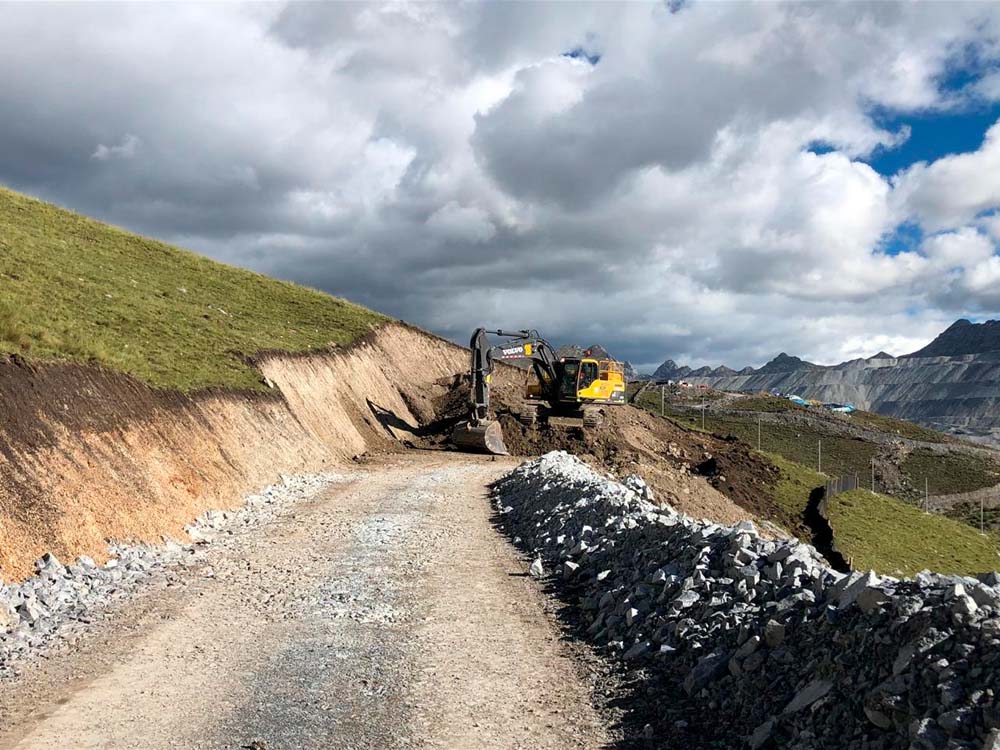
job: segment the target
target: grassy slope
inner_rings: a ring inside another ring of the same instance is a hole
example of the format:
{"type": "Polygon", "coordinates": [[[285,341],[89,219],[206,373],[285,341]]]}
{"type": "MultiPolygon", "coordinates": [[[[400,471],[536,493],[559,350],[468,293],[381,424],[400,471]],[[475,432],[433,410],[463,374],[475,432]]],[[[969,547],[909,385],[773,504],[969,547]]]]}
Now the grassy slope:
{"type": "MultiPolygon", "coordinates": [[[[780,469],[782,477],[778,485],[773,488],[773,497],[776,502],[788,515],[789,519],[793,519],[801,531],[802,527],[802,516],[810,495],[816,488],[824,486],[828,477],[802,465],[789,461],[778,454],[770,453],[763,453],[764,456],[780,469]]],[[[807,537],[804,541],[810,541],[807,537]]]]}
{"type": "MultiPolygon", "coordinates": [[[[833,497],[829,504],[838,549],[860,569],[871,568],[886,574],[910,574],[926,569],[944,572],[975,573],[1000,568],[1000,539],[995,535],[982,536],[966,524],[938,515],[924,513],[911,504],[864,490],[858,490],[833,497]]],[[[850,461],[869,460],[874,444],[824,435],[824,474],[815,472],[814,435],[805,435],[790,428],[775,430],[772,425],[771,437],[765,435],[763,455],[780,469],[782,478],[771,490],[771,495],[781,510],[779,517],[769,518],[807,542],[812,541],[802,517],[812,490],[823,485],[828,478],[826,471],[829,465],[841,466],[850,461]],[[792,460],[790,456],[803,456],[810,465],[792,460]],[[827,451],[835,446],[829,460],[827,451]]],[[[706,419],[706,429],[733,434],[749,445],[756,446],[756,421],[714,419],[709,415],[706,419]]],[[[682,427],[700,431],[700,415],[696,415],[693,422],[688,414],[671,414],[667,417],[682,427]]],[[[659,395],[654,404],[642,399],[639,404],[659,413],[659,395]]],[[[978,528],[978,508],[974,522],[978,528]]]]}
{"type": "Polygon", "coordinates": [[[898,575],[911,575],[923,569],[947,573],[972,574],[1000,569],[997,537],[989,534],[984,536],[965,524],[937,515],[924,513],[912,505],[865,490],[856,490],[833,497],[829,503],[829,513],[838,549],[859,569],[873,568],[880,572],[898,575]]]}
{"type": "Polygon", "coordinates": [[[261,389],[260,376],[240,358],[265,349],[303,351],[352,341],[386,318],[369,310],[310,289],[227,266],[153,240],[147,239],[0,188],[0,350],[33,356],[99,361],[157,386],[190,390],[216,386],[261,389]]]}
{"type": "MultiPolygon", "coordinates": [[[[884,574],[911,575],[924,569],[948,573],[974,574],[1000,568],[1000,538],[992,534],[983,536],[965,524],[939,515],[924,513],[913,505],[865,490],[857,490],[832,497],[828,504],[828,512],[835,531],[836,546],[846,558],[851,559],[855,569],[874,569],[884,574]]],[[[775,520],[807,542],[811,541],[801,519],[811,491],[824,484],[828,477],[809,468],[789,461],[779,455],[764,453],[766,457],[781,469],[782,479],[773,490],[773,497],[786,514],[785,518],[775,520]]]]}
{"type": "Polygon", "coordinates": [[[920,478],[926,478],[927,488],[930,494],[943,494],[962,493],[996,485],[1000,480],[999,468],[980,456],[958,454],[936,455],[928,451],[917,450],[908,455],[902,465],[903,471],[911,477],[918,489],[924,486],[920,478]]]}

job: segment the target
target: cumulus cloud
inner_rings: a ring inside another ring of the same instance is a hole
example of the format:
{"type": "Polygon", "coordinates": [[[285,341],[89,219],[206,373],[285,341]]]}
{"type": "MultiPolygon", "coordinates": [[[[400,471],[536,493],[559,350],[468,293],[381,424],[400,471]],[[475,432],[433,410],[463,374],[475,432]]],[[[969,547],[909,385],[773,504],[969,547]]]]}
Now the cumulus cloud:
{"type": "Polygon", "coordinates": [[[108,146],[100,143],[90,157],[100,161],[105,161],[113,159],[130,159],[135,157],[141,142],[137,136],[131,134],[127,134],[118,145],[108,146]]]}
{"type": "Polygon", "coordinates": [[[0,182],[220,258],[329,290],[464,341],[476,324],[540,328],[554,340],[604,344],[619,355],[647,365],[670,357],[732,366],[761,362],[782,348],[825,363],[887,349],[915,349],[958,316],[998,313],[1000,124],[989,131],[980,148],[882,176],[864,161],[907,140],[907,127],[885,128],[878,113],[928,113],[997,99],[994,72],[955,92],[944,81],[973,54],[982,71],[1000,60],[1000,11],[985,3],[631,4],[392,4],[11,5],[0,28],[0,163],[0,182]],[[902,223],[921,227],[922,239],[900,252],[890,241],[902,223]]]}
{"type": "Polygon", "coordinates": [[[980,148],[973,152],[947,156],[929,164],[921,162],[905,170],[895,179],[895,198],[903,217],[918,221],[928,229],[935,231],[971,223],[981,212],[994,209],[1000,204],[1000,121],[989,129],[980,148]]]}

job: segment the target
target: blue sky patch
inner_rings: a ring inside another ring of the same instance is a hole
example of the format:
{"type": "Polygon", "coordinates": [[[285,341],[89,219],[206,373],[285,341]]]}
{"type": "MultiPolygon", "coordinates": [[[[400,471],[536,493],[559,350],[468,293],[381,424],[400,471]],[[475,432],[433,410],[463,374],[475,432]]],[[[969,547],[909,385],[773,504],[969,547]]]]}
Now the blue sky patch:
{"type": "Polygon", "coordinates": [[[925,236],[924,232],[917,223],[907,222],[896,227],[891,234],[887,236],[881,241],[879,249],[886,254],[892,256],[915,250],[920,246],[925,236]]]}
{"type": "Polygon", "coordinates": [[[874,121],[884,129],[895,132],[906,126],[910,127],[910,137],[903,143],[893,148],[879,148],[870,158],[863,160],[883,176],[890,176],[918,161],[933,161],[947,155],[975,151],[981,146],[985,132],[1000,118],[1000,102],[959,112],[931,112],[915,115],[892,113],[873,113],[874,121]]]}
{"type": "Polygon", "coordinates": [[[831,153],[838,150],[836,147],[825,141],[813,141],[806,146],[806,150],[817,155],[821,155],[831,153]]]}
{"type": "Polygon", "coordinates": [[[596,65],[600,61],[601,57],[600,54],[588,51],[582,47],[578,46],[566,52],[562,53],[562,56],[585,61],[592,65],[596,65]]]}

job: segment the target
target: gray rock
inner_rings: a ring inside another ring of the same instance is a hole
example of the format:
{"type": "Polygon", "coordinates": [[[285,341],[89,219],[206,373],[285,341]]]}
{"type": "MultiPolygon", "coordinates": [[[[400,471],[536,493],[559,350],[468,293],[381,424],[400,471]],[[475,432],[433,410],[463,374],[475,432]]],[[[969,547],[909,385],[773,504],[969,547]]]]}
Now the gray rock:
{"type": "Polygon", "coordinates": [[[726,673],[728,664],[728,656],[724,651],[719,650],[702,657],[687,675],[683,683],[683,688],[688,695],[693,695],[697,693],[709,684],[726,673]]]}
{"type": "Polygon", "coordinates": [[[761,642],[760,636],[756,635],[751,635],[737,650],[735,654],[735,658],[742,659],[754,653],[761,642]]]}
{"type": "Polygon", "coordinates": [[[638,641],[627,651],[625,653],[622,658],[627,661],[636,659],[648,653],[652,649],[652,644],[648,641],[638,641]]]}
{"type": "Polygon", "coordinates": [[[770,738],[772,734],[775,721],[773,718],[762,723],[754,730],[749,739],[749,743],[751,750],[757,750],[765,744],[770,738]]]}
{"type": "Polygon", "coordinates": [[[818,679],[811,682],[799,691],[796,695],[787,705],[784,709],[783,713],[788,714],[796,712],[811,705],[827,695],[833,687],[833,683],[828,680],[818,679]]]}
{"type": "Polygon", "coordinates": [[[771,620],[765,625],[765,641],[769,648],[774,648],[781,644],[785,637],[785,626],[777,621],[771,620]]]}
{"type": "Polygon", "coordinates": [[[536,557],[529,567],[529,574],[535,578],[539,578],[545,576],[545,571],[542,559],[540,557],[536,557]]]}
{"type": "Polygon", "coordinates": [[[859,607],[865,614],[869,614],[881,607],[886,602],[890,601],[890,597],[881,588],[875,587],[868,587],[857,596],[856,602],[859,607]]]}
{"type": "Polygon", "coordinates": [[[881,729],[891,729],[893,726],[892,720],[883,713],[875,709],[866,706],[863,710],[870,722],[881,729]]]}

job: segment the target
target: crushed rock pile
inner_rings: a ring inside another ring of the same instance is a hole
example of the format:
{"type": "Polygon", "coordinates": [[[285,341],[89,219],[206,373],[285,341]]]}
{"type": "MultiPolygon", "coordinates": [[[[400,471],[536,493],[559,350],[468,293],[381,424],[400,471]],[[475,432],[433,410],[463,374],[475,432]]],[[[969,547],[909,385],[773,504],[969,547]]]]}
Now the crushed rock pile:
{"type": "Polygon", "coordinates": [[[0,674],[13,669],[24,659],[53,652],[77,640],[89,624],[106,616],[113,605],[149,587],[183,584],[182,569],[196,566],[204,566],[203,575],[213,575],[210,567],[205,567],[205,546],[213,542],[234,538],[241,532],[269,522],[293,505],[335,482],[347,480],[343,475],[326,473],[295,477],[282,477],[282,481],[244,499],[244,504],[235,511],[209,510],[185,528],[190,541],[184,542],[166,539],[163,545],[109,544],[110,559],[101,566],[85,555],[67,566],[48,552],[36,562],[36,574],[20,583],[0,583],[0,674]]]}
{"type": "Polygon", "coordinates": [[[892,748],[1000,748],[1000,579],[994,574],[970,578],[923,573],[910,580],[880,578],[872,573],[841,574],[829,567],[812,547],[793,541],[763,540],[749,521],[729,527],[696,520],[652,503],[652,492],[637,476],[620,483],[607,479],[573,456],[555,451],[521,466],[496,484],[494,496],[502,526],[533,556],[532,574],[550,576],[579,619],[579,632],[627,665],[636,682],[631,699],[649,746],[689,747],[892,748]]]}

